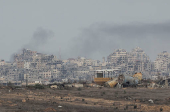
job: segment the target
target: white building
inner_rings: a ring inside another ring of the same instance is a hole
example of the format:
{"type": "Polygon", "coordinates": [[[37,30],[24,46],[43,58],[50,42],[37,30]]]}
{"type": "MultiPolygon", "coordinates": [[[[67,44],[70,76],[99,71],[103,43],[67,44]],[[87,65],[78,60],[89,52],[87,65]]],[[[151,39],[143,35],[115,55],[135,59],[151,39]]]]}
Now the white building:
{"type": "Polygon", "coordinates": [[[0,60],[0,66],[4,66],[5,65],[5,61],[4,60],[0,60]]]}
{"type": "Polygon", "coordinates": [[[51,71],[47,71],[49,70],[40,72],[38,73],[44,78],[51,78],[51,71]]]}
{"type": "Polygon", "coordinates": [[[110,63],[114,63],[119,65],[127,62],[127,51],[123,49],[119,49],[117,50],[113,53],[111,54],[107,57],[107,61],[110,63]]]}
{"type": "Polygon", "coordinates": [[[128,62],[132,62],[139,61],[146,62],[150,61],[149,56],[147,56],[147,55],[140,47],[136,47],[136,48],[132,50],[132,51],[128,53],[128,62]]]}
{"type": "Polygon", "coordinates": [[[26,69],[30,69],[30,62],[25,62],[24,65],[25,70],[26,69]]]}
{"type": "Polygon", "coordinates": [[[158,71],[166,72],[169,71],[170,57],[170,53],[166,52],[168,51],[164,51],[160,53],[159,53],[156,60],[154,62],[154,69],[158,71]]]}

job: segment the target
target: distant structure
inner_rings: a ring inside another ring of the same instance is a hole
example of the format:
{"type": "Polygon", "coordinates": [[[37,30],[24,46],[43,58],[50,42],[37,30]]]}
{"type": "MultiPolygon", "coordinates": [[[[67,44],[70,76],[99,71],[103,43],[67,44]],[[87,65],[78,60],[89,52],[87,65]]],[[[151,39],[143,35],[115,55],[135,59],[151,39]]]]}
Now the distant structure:
{"type": "MultiPolygon", "coordinates": [[[[92,80],[94,75],[94,71],[98,71],[98,73],[102,71],[99,70],[111,70],[108,74],[110,76],[116,76],[116,73],[110,72],[113,70],[119,70],[118,74],[124,74],[131,75],[137,73],[142,73],[142,77],[146,79],[149,78],[155,79],[157,78],[157,74],[159,73],[159,77],[166,77],[166,78],[170,76],[170,54],[166,51],[164,51],[158,54],[157,59],[153,62],[150,61],[149,56],[139,47],[135,47],[137,48],[132,49],[132,51],[128,52],[124,49],[118,49],[111,53],[107,58],[103,57],[101,62],[98,60],[89,59],[84,57],[70,58],[63,60],[61,58],[61,50],[59,47],[59,57],[58,59],[55,55],[51,55],[40,53],[36,52],[38,51],[33,51],[29,49],[23,49],[22,52],[14,55],[14,61],[12,62],[7,62],[4,60],[0,60],[0,81],[3,85],[7,85],[8,81],[18,84],[17,82],[22,82],[23,85],[29,85],[37,83],[48,84],[52,82],[60,83],[65,82],[93,81],[92,80]]],[[[95,79],[100,82],[100,79],[95,79]]],[[[106,78],[108,78],[106,74],[106,78]]]]}
{"type": "Polygon", "coordinates": [[[117,50],[108,56],[107,59],[108,62],[113,64],[116,65],[120,65],[127,62],[127,51],[123,49],[119,49],[117,50]]]}
{"type": "Polygon", "coordinates": [[[159,53],[155,61],[154,62],[154,69],[157,71],[167,72],[170,71],[170,53],[166,52],[168,51],[164,51],[160,53],[159,53]]]}
{"type": "Polygon", "coordinates": [[[125,72],[136,72],[151,71],[153,69],[153,65],[150,60],[148,56],[146,54],[140,47],[136,47],[136,48],[131,51],[132,52],[127,52],[126,50],[122,49],[115,50],[115,52],[114,52],[107,57],[108,65],[112,66],[111,68],[117,67],[121,67],[123,69],[120,71],[125,72]]]}

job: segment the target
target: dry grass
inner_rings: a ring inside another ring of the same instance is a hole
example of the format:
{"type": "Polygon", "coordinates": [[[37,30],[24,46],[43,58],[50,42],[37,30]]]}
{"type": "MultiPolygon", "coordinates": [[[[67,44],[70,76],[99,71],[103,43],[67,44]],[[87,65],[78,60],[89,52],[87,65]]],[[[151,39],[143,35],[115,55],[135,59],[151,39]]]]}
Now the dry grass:
{"type": "Polygon", "coordinates": [[[7,89],[3,88],[5,89],[0,89],[1,92],[0,97],[0,108],[4,109],[4,110],[20,112],[21,111],[32,111],[32,112],[36,111],[40,111],[41,112],[46,111],[77,112],[86,112],[90,111],[97,112],[124,111],[160,111],[161,107],[164,111],[166,111],[170,110],[170,101],[169,97],[170,89],[150,89],[142,88],[138,89],[132,88],[117,89],[111,88],[82,88],[80,92],[77,88],[72,88],[68,90],[54,90],[50,89],[38,90],[14,90],[9,93],[7,89]],[[152,104],[147,100],[152,99],[154,103],[152,104]],[[60,105],[63,107],[58,107],[60,105]]]}

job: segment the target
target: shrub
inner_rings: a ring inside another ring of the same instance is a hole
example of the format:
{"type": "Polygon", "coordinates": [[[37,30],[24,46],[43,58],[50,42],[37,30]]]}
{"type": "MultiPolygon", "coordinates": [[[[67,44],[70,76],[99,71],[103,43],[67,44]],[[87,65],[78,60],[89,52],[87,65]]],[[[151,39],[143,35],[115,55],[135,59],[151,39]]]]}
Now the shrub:
{"type": "Polygon", "coordinates": [[[134,105],[134,109],[137,109],[137,105],[134,105]]]}
{"type": "Polygon", "coordinates": [[[115,109],[118,109],[118,107],[115,107],[115,109]]]}
{"type": "Polygon", "coordinates": [[[13,87],[13,84],[10,82],[8,82],[7,85],[9,87],[13,87]]]}
{"type": "Polygon", "coordinates": [[[83,89],[79,88],[76,90],[80,91],[83,89]]]}
{"type": "Polygon", "coordinates": [[[44,89],[44,86],[40,84],[35,84],[34,88],[35,86],[35,89],[44,89]]]}
{"type": "Polygon", "coordinates": [[[163,111],[163,108],[160,108],[160,112],[163,111]]]}
{"type": "Polygon", "coordinates": [[[27,88],[30,89],[35,89],[35,86],[31,85],[28,85],[27,88]]]}
{"type": "Polygon", "coordinates": [[[118,97],[118,92],[115,92],[115,97],[118,97]]]}

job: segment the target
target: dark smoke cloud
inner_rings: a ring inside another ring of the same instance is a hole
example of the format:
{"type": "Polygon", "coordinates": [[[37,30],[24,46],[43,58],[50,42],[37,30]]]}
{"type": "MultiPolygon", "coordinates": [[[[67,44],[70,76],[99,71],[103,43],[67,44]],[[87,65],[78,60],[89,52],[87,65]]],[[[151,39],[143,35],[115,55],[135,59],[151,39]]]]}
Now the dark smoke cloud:
{"type": "Polygon", "coordinates": [[[34,50],[40,50],[44,49],[43,45],[44,47],[53,36],[54,38],[54,32],[50,30],[45,29],[41,27],[40,28],[36,28],[38,29],[33,33],[33,36],[31,40],[28,44],[24,46],[24,48],[28,48],[34,50]]]}
{"type": "Polygon", "coordinates": [[[71,53],[72,57],[81,56],[85,56],[89,58],[96,59],[100,59],[104,56],[107,56],[112,53],[116,49],[120,48],[125,49],[128,51],[130,51],[134,48],[138,46],[142,48],[150,57],[153,61],[156,57],[158,53],[164,51],[168,51],[170,47],[170,22],[165,22],[167,23],[151,24],[141,24],[133,23],[124,25],[108,24],[103,23],[101,24],[94,24],[92,25],[88,28],[83,29],[81,34],[76,38],[73,40],[71,49],[71,53]]]}
{"type": "Polygon", "coordinates": [[[40,27],[38,28],[37,28],[35,32],[34,32],[32,37],[29,43],[25,45],[20,49],[16,52],[11,55],[10,58],[10,62],[13,62],[14,60],[14,55],[19,53],[20,54],[24,48],[26,49],[30,49],[34,51],[34,50],[36,51],[40,51],[41,53],[45,53],[45,45],[49,43],[48,42],[53,36],[54,38],[54,32],[50,30],[45,29],[41,27],[40,27]]]}
{"type": "Polygon", "coordinates": [[[36,44],[40,45],[45,44],[48,40],[50,38],[54,36],[54,34],[51,30],[47,30],[42,28],[38,28],[34,33],[33,36],[32,40],[33,39],[34,42],[35,40],[36,44]]]}

